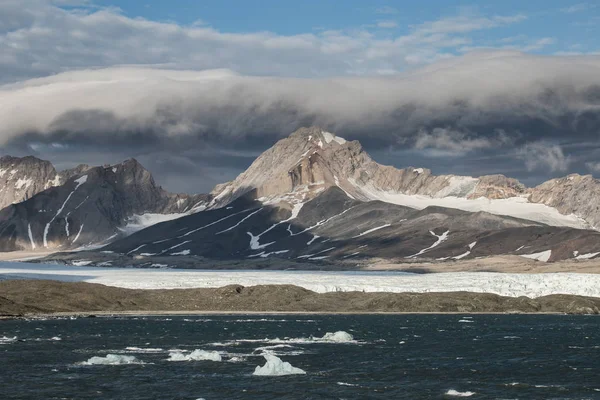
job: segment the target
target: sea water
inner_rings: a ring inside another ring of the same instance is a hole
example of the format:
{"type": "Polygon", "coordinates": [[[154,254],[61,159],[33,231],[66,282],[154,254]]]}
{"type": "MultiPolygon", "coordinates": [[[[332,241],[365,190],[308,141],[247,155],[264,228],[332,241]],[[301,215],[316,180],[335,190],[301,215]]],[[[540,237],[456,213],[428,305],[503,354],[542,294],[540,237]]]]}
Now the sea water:
{"type": "Polygon", "coordinates": [[[600,399],[600,316],[524,315],[198,315],[194,316],[152,316],[0,321],[0,399],[411,399],[464,398],[477,399],[600,399]]]}

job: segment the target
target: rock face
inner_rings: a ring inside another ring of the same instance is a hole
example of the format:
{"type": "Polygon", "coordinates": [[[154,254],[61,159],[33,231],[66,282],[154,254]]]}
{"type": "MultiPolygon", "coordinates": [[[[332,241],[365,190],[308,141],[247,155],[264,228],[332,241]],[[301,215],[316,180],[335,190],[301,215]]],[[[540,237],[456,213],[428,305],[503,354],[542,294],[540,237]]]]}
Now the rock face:
{"type": "Polygon", "coordinates": [[[79,167],[65,175],[69,177],[65,184],[47,189],[20,203],[11,205],[0,211],[0,251],[52,249],[68,249],[87,245],[104,243],[130,232],[127,228],[132,219],[146,217],[140,224],[149,224],[157,220],[179,217],[188,212],[203,208],[208,199],[205,195],[192,196],[168,193],[156,185],[150,173],[135,160],[131,159],[117,165],[108,167],[79,167]],[[169,214],[166,216],[158,216],[154,214],[169,214]]]}
{"type": "Polygon", "coordinates": [[[353,198],[364,200],[372,200],[372,191],[383,191],[401,193],[409,195],[422,195],[440,198],[451,196],[465,197],[475,190],[479,180],[474,178],[449,175],[433,176],[430,170],[419,168],[398,169],[388,166],[383,166],[373,161],[363,149],[358,141],[349,141],[316,127],[298,129],[287,138],[279,141],[273,147],[261,154],[253,164],[233,181],[216,187],[211,194],[214,196],[212,207],[222,206],[244,194],[250,192],[257,198],[275,196],[293,192],[300,186],[311,186],[307,199],[331,186],[338,186],[353,198]]]}
{"type": "Polygon", "coordinates": [[[0,157],[0,209],[8,206],[12,204],[21,202],[30,198],[36,194],[51,187],[57,186],[61,184],[61,178],[51,163],[31,156],[21,158],[8,156],[0,157]]]}
{"type": "Polygon", "coordinates": [[[577,174],[572,174],[563,178],[553,179],[545,182],[531,190],[531,194],[529,200],[536,203],[542,203],[555,208],[564,214],[574,214],[588,222],[595,229],[600,228],[600,204],[598,200],[600,197],[600,181],[589,175],[582,176],[577,174]]]}
{"type": "Polygon", "coordinates": [[[590,176],[569,175],[565,178],[550,180],[535,188],[528,188],[517,180],[500,175],[473,177],[448,175],[432,175],[429,169],[411,167],[403,169],[380,165],[372,160],[357,141],[348,141],[317,127],[301,128],[266,151],[244,172],[233,181],[217,186],[211,193],[214,197],[211,208],[222,207],[242,195],[249,194],[255,198],[271,198],[297,192],[302,187],[302,199],[310,199],[329,187],[338,186],[350,197],[361,201],[380,200],[420,208],[430,205],[438,205],[470,211],[487,211],[491,213],[525,218],[551,225],[587,228],[600,224],[600,208],[594,199],[600,198],[600,182],[590,176]]]}

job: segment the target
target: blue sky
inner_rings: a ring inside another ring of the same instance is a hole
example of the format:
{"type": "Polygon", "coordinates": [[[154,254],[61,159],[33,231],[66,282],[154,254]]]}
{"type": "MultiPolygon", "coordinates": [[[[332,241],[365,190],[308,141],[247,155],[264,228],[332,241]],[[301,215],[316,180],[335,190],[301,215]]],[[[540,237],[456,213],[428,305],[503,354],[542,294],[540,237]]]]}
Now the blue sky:
{"type": "Polygon", "coordinates": [[[294,35],[327,30],[351,30],[366,29],[378,36],[391,38],[407,34],[416,25],[455,15],[490,15],[508,16],[521,15],[525,18],[519,23],[478,31],[472,34],[473,46],[498,46],[532,42],[543,39],[549,44],[532,49],[528,52],[547,54],[559,52],[589,52],[598,50],[596,38],[600,29],[600,3],[557,0],[515,0],[470,2],[451,0],[399,1],[330,0],[266,0],[256,1],[234,0],[179,0],[175,2],[160,0],[99,0],[94,3],[100,6],[118,7],[128,17],[140,17],[156,21],[166,21],[186,25],[202,23],[223,32],[244,33],[267,31],[282,35],[294,35]]]}

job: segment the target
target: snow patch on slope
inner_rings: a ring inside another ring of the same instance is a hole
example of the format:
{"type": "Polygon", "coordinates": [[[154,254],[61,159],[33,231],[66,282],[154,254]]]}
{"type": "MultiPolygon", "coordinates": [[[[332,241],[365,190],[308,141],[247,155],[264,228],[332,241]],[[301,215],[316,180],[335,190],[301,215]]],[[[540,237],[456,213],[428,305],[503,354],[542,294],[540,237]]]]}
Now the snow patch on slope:
{"type": "Polygon", "coordinates": [[[420,195],[410,195],[389,191],[382,191],[369,184],[363,186],[351,178],[347,179],[364,196],[370,200],[379,200],[384,202],[406,206],[420,210],[430,206],[437,206],[458,209],[471,212],[486,212],[497,215],[509,216],[541,223],[553,226],[564,226],[582,229],[590,229],[589,224],[582,219],[573,214],[563,215],[556,209],[543,204],[529,202],[526,197],[514,197],[506,199],[490,199],[482,197],[475,199],[469,199],[465,197],[473,178],[466,180],[457,180],[447,188],[437,193],[435,197],[420,195]]]}
{"type": "Polygon", "coordinates": [[[551,250],[547,250],[537,253],[529,254],[525,254],[519,255],[522,257],[531,259],[539,261],[547,262],[550,258],[551,256],[551,250]]]}
{"type": "Polygon", "coordinates": [[[437,241],[430,246],[426,248],[421,250],[417,253],[413,255],[406,257],[407,258],[413,258],[423,254],[436,247],[447,239],[450,231],[449,230],[439,235],[435,234],[433,231],[429,231],[429,233],[437,238],[437,241]]]}

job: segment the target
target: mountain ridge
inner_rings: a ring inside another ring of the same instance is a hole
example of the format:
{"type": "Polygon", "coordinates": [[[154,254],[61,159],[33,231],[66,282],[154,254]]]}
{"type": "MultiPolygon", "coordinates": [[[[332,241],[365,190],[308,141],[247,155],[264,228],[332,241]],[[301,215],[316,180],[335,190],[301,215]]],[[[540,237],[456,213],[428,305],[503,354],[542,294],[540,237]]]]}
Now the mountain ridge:
{"type": "Polygon", "coordinates": [[[48,248],[63,251],[75,248],[77,244],[104,246],[104,251],[118,253],[130,257],[189,256],[201,259],[247,259],[277,257],[310,262],[326,262],[367,258],[456,260],[493,255],[512,254],[544,261],[593,258],[599,254],[600,233],[589,229],[600,221],[600,211],[592,199],[600,197],[600,182],[591,177],[573,174],[529,188],[517,180],[501,175],[474,177],[432,174],[430,169],[410,167],[401,169],[376,163],[357,141],[348,141],[316,126],[297,130],[268,149],[234,180],[216,186],[210,194],[191,196],[166,192],[154,182],[152,175],[133,158],[115,166],[91,167],[84,164],[63,173],[65,184],[49,188],[20,203],[14,204],[0,211],[0,250],[48,248]]]}

